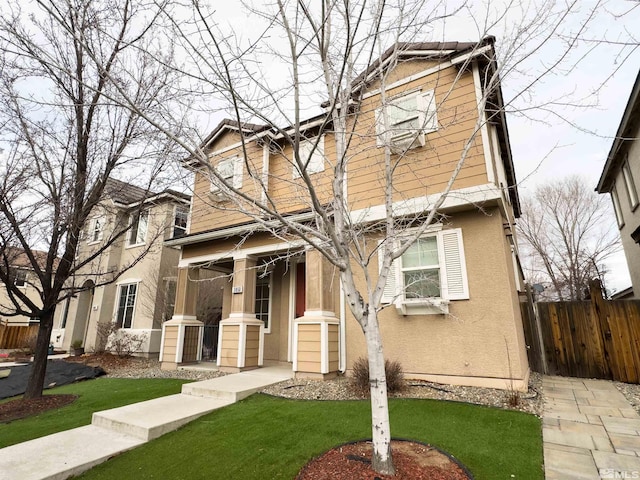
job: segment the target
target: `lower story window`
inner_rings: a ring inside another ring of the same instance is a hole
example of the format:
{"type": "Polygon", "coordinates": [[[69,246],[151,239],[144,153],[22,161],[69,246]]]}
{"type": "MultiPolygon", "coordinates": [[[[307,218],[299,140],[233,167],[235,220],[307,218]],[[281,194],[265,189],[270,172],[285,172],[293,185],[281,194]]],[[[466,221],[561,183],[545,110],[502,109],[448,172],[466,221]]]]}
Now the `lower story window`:
{"type": "Polygon", "coordinates": [[[267,275],[263,277],[258,276],[256,280],[255,312],[256,318],[263,321],[267,334],[270,330],[270,290],[271,276],[267,275]]]}
{"type": "Polygon", "coordinates": [[[420,298],[441,297],[440,282],[440,269],[438,255],[438,247],[436,236],[417,239],[402,256],[401,266],[405,290],[404,289],[405,298],[420,298]]]}
{"type": "Polygon", "coordinates": [[[118,305],[116,322],[118,328],[131,328],[134,313],[137,288],[137,284],[135,283],[120,285],[119,301],[118,305]]]}

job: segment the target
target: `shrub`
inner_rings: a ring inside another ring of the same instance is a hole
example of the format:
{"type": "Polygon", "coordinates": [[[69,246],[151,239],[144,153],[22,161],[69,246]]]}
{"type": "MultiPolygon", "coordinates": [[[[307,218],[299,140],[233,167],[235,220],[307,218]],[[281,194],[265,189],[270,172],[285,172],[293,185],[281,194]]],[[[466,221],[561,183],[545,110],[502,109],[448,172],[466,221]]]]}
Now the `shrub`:
{"type": "MultiPolygon", "coordinates": [[[[368,361],[365,357],[360,357],[353,363],[352,376],[350,384],[353,390],[360,395],[365,396],[369,396],[370,392],[369,381],[369,368],[368,361]]],[[[392,393],[400,392],[405,389],[406,385],[404,377],[404,373],[401,364],[397,361],[391,361],[387,359],[385,362],[385,369],[387,388],[387,392],[392,393]]]]}
{"type": "Polygon", "coordinates": [[[132,334],[121,329],[117,329],[109,338],[107,349],[113,352],[120,357],[126,357],[130,356],[134,353],[141,351],[143,346],[147,339],[146,333],[140,334],[132,334]]]}

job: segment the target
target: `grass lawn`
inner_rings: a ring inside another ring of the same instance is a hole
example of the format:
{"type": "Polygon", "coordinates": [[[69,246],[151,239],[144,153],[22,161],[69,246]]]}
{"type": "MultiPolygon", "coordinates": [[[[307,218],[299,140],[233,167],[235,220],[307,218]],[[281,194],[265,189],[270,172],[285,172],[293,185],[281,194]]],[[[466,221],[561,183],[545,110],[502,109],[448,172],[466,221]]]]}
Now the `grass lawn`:
{"type": "Polygon", "coordinates": [[[74,403],[56,410],[51,410],[36,416],[14,421],[7,424],[0,424],[0,448],[54,433],[90,424],[93,412],[117,407],[175,393],[180,393],[181,387],[187,381],[175,379],[135,379],[99,378],[94,380],[90,380],[46,390],[44,394],[74,394],[80,396],[74,403]]]}
{"type": "MultiPolygon", "coordinates": [[[[243,401],[212,413],[156,440],[121,455],[85,473],[83,479],[107,479],[120,478],[185,480],[198,479],[293,479],[301,467],[311,458],[341,443],[370,437],[370,407],[368,401],[295,401],[260,395],[255,395],[243,401]]],[[[457,457],[466,465],[478,480],[513,479],[543,479],[541,426],[538,417],[521,413],[459,403],[424,400],[392,399],[389,403],[393,437],[412,439],[434,444],[457,457]]]]}

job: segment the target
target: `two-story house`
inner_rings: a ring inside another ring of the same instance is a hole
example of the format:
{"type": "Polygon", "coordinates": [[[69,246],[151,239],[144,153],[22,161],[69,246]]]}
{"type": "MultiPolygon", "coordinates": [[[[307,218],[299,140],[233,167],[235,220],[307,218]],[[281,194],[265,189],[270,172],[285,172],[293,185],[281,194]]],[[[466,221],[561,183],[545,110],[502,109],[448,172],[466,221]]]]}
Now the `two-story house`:
{"type": "MultiPolygon", "coordinates": [[[[403,146],[391,153],[397,164],[393,174],[393,199],[398,218],[420,219],[441,195],[467,145],[468,155],[448,197],[441,207],[439,220],[392,265],[379,318],[385,356],[401,363],[408,377],[448,383],[526,389],[529,372],[519,306],[520,272],[513,226],[520,209],[505,117],[499,87],[491,96],[491,110],[482,108],[486,77],[495,69],[494,38],[488,38],[478,43],[422,43],[398,45],[398,63],[390,64],[384,91],[375,77],[378,67],[364,71],[357,103],[349,107],[358,114],[349,146],[346,182],[337,193],[333,181],[337,142],[332,129],[319,130],[326,120],[324,114],[301,123],[305,139],[298,148],[308,159],[305,169],[321,204],[337,195],[345,195],[353,225],[373,225],[384,219],[385,183],[384,174],[385,144],[403,146]],[[385,113],[393,128],[381,130],[378,119],[385,113]]],[[[267,363],[288,362],[297,376],[327,378],[350,369],[357,357],[366,356],[365,338],[349,309],[335,268],[327,259],[294,236],[276,238],[263,228],[255,212],[235,208],[225,191],[211,181],[211,175],[203,168],[196,171],[190,223],[187,235],[167,243],[181,247],[174,317],[163,325],[162,367],[168,369],[200,359],[201,320],[196,315],[197,281],[203,270],[216,270],[233,278],[224,286],[217,361],[222,370],[233,371],[255,368],[267,363]]],[[[291,144],[270,128],[225,120],[207,137],[204,146],[218,175],[247,197],[275,203],[282,215],[317,221],[291,144]]],[[[357,241],[362,248],[374,252],[381,241],[379,229],[362,227],[357,241]]],[[[378,262],[372,259],[366,274],[378,278],[378,262]]]]}
{"type": "Polygon", "coordinates": [[[596,189],[600,193],[609,193],[612,201],[630,274],[632,285],[632,291],[623,298],[640,298],[640,207],[640,197],[638,187],[640,179],[640,72],[637,77],[617,131],[596,189]]]}
{"type": "Polygon", "coordinates": [[[74,342],[81,342],[86,351],[105,348],[103,336],[107,325],[115,324],[123,335],[134,336],[141,344],[138,354],[157,355],[160,349],[161,323],[172,314],[172,300],[176,279],[176,270],[180,253],[175,247],[164,246],[164,240],[185,235],[187,226],[190,196],[175,191],[167,190],[157,193],[114,179],[108,179],[102,200],[93,209],[79,244],[76,259],[81,261],[95,255],[94,259],[80,269],[72,280],[79,292],[58,307],[61,313],[50,338],[56,347],[68,350],[74,342]]]}

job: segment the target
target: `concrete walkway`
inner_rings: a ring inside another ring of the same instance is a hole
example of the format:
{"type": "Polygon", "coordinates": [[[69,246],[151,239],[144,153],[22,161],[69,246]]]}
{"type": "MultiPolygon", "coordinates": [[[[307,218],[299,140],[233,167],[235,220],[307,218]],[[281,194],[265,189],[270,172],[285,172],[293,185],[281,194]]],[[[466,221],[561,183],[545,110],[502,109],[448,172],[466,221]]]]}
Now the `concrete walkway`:
{"type": "Polygon", "coordinates": [[[545,398],[543,421],[543,431],[545,474],[546,480],[589,479],[625,479],[640,478],[640,417],[621,393],[609,381],[547,376],[543,378],[543,391],[545,398]]]}
{"type": "Polygon", "coordinates": [[[290,366],[274,366],[183,385],[181,394],[172,395],[109,410],[94,413],[91,425],[73,429],[0,449],[0,480],[37,480],[52,479],[61,480],[85,471],[113,456],[154,439],[214,410],[231,404],[269,385],[289,379],[293,376],[290,366]]]}

